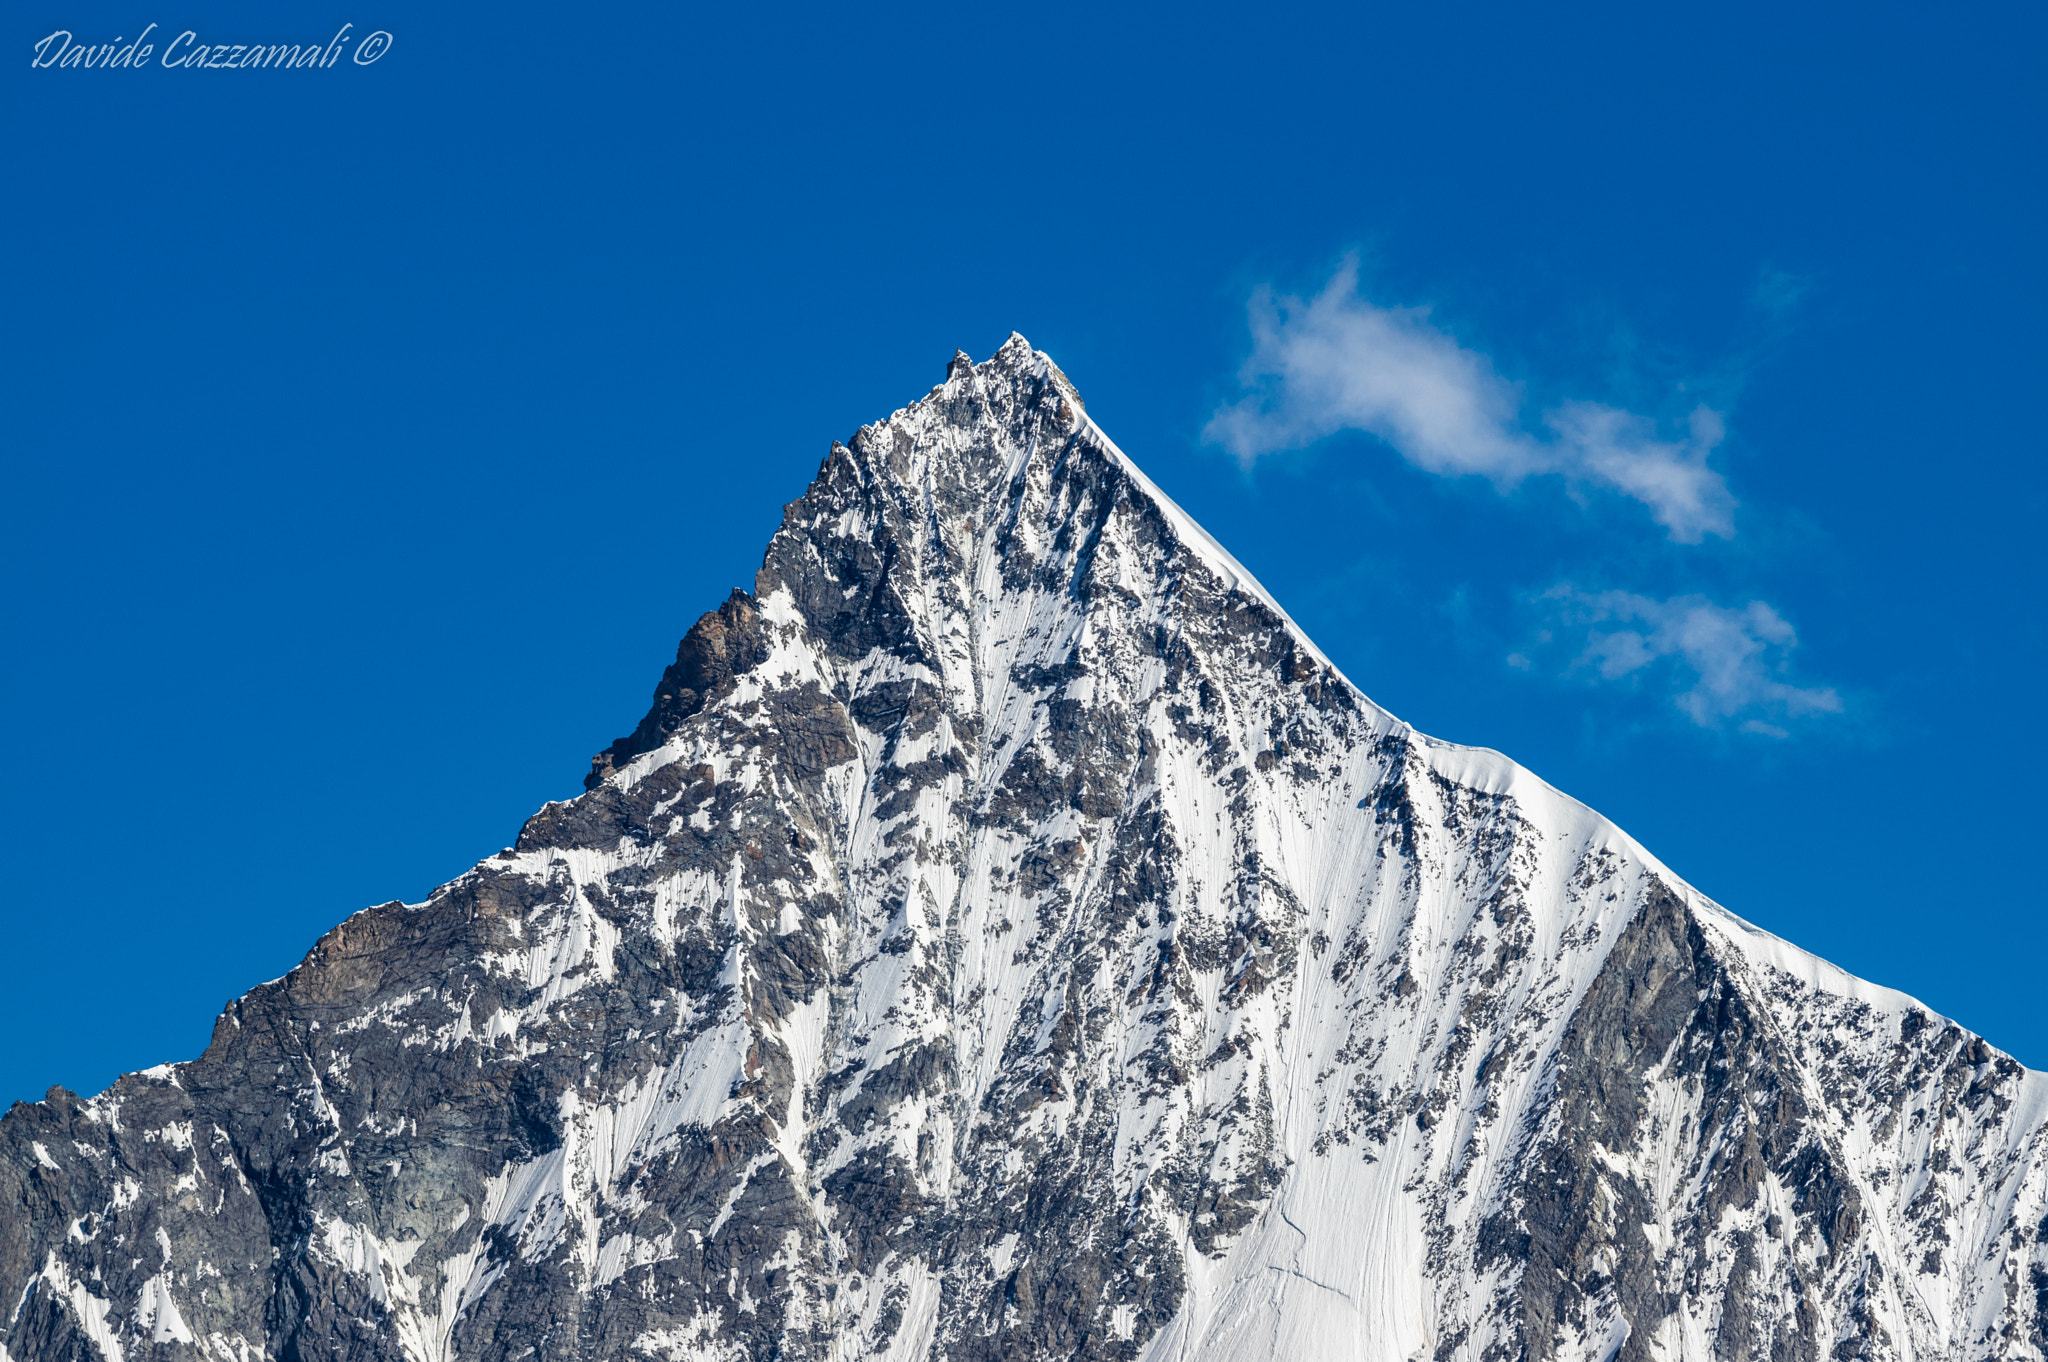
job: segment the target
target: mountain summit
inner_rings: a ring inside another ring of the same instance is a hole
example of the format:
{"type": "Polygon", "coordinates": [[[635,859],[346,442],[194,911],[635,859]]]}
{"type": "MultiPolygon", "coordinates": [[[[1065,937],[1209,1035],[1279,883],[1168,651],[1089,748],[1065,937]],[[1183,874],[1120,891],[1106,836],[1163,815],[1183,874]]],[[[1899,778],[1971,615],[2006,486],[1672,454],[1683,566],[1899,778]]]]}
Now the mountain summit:
{"type": "Polygon", "coordinates": [[[595,758],[585,794],[541,809],[508,848],[419,903],[368,908],[325,935],[299,967],[227,1007],[200,1059],[129,1075],[89,1101],[57,1089],[0,1124],[0,1362],[418,1362],[622,1359],[1459,1359],[2041,1359],[2048,1356],[2048,1081],[1896,992],[1856,980],[1705,900],[1609,822],[1495,753],[1430,740],[1371,703],[1327,662],[1259,585],[1117,450],[1050,359],[1015,335],[983,365],[958,356],[929,395],[834,447],[771,541],[754,584],[690,626],[641,723],[595,758]]]}

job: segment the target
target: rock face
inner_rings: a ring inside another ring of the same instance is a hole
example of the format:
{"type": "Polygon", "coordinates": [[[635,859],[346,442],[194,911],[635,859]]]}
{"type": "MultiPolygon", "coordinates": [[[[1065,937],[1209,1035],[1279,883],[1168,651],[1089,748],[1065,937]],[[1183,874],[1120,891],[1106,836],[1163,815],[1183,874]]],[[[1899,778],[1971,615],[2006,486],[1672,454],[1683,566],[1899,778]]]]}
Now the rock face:
{"type": "Polygon", "coordinates": [[[330,932],[294,972],[229,1006],[200,1059],[127,1076],[90,1101],[57,1089],[0,1122],[0,1362],[658,1359],[1959,1359],[2048,1357],[2048,1081],[1901,995],[1853,979],[1707,902],[1607,821],[1495,754],[1431,741],[1373,705],[1332,668],[1247,575],[1115,449],[1050,359],[1019,338],[832,452],[769,546],[755,584],[691,627],[641,724],[595,759],[587,793],[536,813],[517,842],[422,902],[369,908],[330,932]]]}

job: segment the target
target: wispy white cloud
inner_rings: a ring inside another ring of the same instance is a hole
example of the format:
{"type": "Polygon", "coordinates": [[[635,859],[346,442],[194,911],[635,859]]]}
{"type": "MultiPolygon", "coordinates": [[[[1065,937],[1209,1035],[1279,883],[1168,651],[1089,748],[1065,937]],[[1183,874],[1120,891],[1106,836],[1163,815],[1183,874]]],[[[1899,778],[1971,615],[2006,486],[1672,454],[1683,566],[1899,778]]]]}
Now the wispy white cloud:
{"type": "Polygon", "coordinates": [[[1484,475],[1504,490],[1533,475],[1549,475],[1617,491],[1642,503],[1675,541],[1698,542],[1705,534],[1732,537],[1734,501],[1721,475],[1706,463],[1725,433],[1720,415],[1702,404],[1692,412],[1685,437],[1665,440],[1648,417],[1593,402],[1566,402],[1541,414],[1541,436],[1523,427],[1520,387],[1496,374],[1490,360],[1431,324],[1427,308],[1380,307],[1357,293],[1357,261],[1348,257],[1321,292],[1309,300],[1258,289],[1248,305],[1254,348],[1239,375],[1245,396],[1216,410],[1204,432],[1247,465],[1268,454],[1301,447],[1343,430],[1359,430],[1383,439],[1413,465],[1438,475],[1484,475]]]}
{"type": "MultiPolygon", "coordinates": [[[[1570,668],[1611,681],[1646,678],[1661,671],[1672,686],[1674,704],[1695,724],[1713,729],[1734,722],[1742,731],[1779,738],[1789,735],[1781,721],[1843,711],[1842,699],[1832,687],[1802,687],[1787,681],[1790,654],[1798,642],[1794,627],[1766,602],[1752,601],[1738,608],[1723,607],[1700,595],[1682,595],[1660,600],[1623,591],[1585,592],[1566,582],[1537,598],[1552,618],[1553,629],[1538,636],[1539,644],[1568,640],[1581,648],[1570,668]]],[[[1533,665],[1526,653],[1511,655],[1509,663],[1525,669],[1533,665]]]]}
{"type": "Polygon", "coordinates": [[[1774,320],[1783,319],[1796,310],[1812,292],[1815,281],[1812,277],[1774,268],[1765,268],[1759,275],[1751,294],[1751,304],[1774,320]]]}

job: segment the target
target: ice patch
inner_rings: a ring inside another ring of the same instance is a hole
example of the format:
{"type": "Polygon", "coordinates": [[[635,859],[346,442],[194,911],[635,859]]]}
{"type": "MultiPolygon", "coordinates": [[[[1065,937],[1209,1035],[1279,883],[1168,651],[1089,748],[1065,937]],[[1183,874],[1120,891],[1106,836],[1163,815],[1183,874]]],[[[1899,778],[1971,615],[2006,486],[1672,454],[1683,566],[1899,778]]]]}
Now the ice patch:
{"type": "Polygon", "coordinates": [[[147,1279],[139,1295],[136,1310],[136,1328],[156,1344],[178,1343],[193,1344],[196,1340],[181,1315],[171,1293],[168,1273],[159,1273],[147,1279]]]}
{"type": "Polygon", "coordinates": [[[48,1254],[41,1276],[56,1297],[69,1306],[82,1331],[105,1362],[125,1362],[124,1350],[114,1329],[109,1323],[112,1303],[94,1294],[81,1282],[72,1277],[67,1266],[59,1261],[53,1250],[48,1254]]]}

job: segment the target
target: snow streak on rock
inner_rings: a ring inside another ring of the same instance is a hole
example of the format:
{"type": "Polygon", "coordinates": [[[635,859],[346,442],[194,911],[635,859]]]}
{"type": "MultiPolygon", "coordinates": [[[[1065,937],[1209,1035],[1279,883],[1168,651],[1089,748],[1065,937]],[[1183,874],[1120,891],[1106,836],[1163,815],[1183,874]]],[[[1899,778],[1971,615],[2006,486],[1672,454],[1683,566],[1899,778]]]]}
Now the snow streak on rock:
{"type": "Polygon", "coordinates": [[[1153,487],[1097,428],[1053,363],[1015,336],[983,366],[959,356],[930,396],[834,447],[770,545],[755,583],[689,629],[643,723],[596,758],[585,795],[543,808],[511,847],[422,902],[371,908],[331,931],[297,970],[230,1006],[201,1059],[130,1076],[88,1102],[56,1089],[0,1125],[0,1267],[6,1359],[577,1359],[1128,1358],[1132,1359],[2048,1358],[2048,1082],[1900,995],[1853,980],[1707,902],[1606,821],[1496,754],[1431,741],[1377,708],[1331,668],[1241,567],[1153,487]]]}

